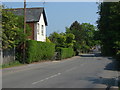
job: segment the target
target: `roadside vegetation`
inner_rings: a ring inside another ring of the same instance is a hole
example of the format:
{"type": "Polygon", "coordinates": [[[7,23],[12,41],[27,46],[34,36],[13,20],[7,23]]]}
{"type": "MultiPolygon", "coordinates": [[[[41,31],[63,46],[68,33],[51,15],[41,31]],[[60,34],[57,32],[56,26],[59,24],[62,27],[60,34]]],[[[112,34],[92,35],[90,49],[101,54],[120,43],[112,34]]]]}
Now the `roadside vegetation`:
{"type": "MultiPolygon", "coordinates": [[[[102,55],[107,56],[111,56],[115,57],[118,62],[117,64],[118,66],[118,70],[120,70],[120,1],[118,2],[104,2],[100,4],[99,5],[99,10],[98,12],[100,16],[99,20],[97,21],[98,25],[98,30],[99,28],[98,34],[98,38],[101,42],[101,47],[102,55]]],[[[120,80],[119,79],[118,86],[120,87],[120,80]]],[[[120,90],[120,89],[119,87],[119,90],[120,90]]]]}
{"type": "Polygon", "coordinates": [[[69,58],[75,55],[75,53],[73,49],[74,48],[67,48],[57,47],[56,52],[58,52],[57,58],[55,59],[61,60],[62,59],[69,58]]]}
{"type": "Polygon", "coordinates": [[[43,60],[51,60],[54,54],[55,50],[55,45],[53,43],[45,42],[39,42],[34,40],[30,40],[26,42],[26,57],[25,62],[28,63],[35,62],[43,60]]]}
{"type": "Polygon", "coordinates": [[[46,42],[35,41],[33,40],[28,40],[27,36],[31,35],[31,29],[27,24],[26,31],[27,29],[27,33],[24,33],[24,25],[23,20],[24,22],[24,17],[22,16],[17,16],[10,12],[3,10],[2,13],[2,46],[3,50],[8,49],[15,48],[16,60],[15,62],[12,62],[6,65],[3,65],[3,67],[9,66],[13,66],[19,64],[36,62],[44,60],[63,59],[72,57],[76,55],[79,55],[79,53],[89,53],[91,49],[95,46],[100,44],[100,40],[98,40],[95,38],[98,31],[97,28],[89,23],[83,23],[81,24],[77,21],[73,22],[70,27],[66,27],[66,32],[62,32],[60,33],[54,32],[49,35],[50,36],[46,38],[46,42]],[[23,45],[24,41],[26,44],[26,50],[25,56],[26,54],[25,60],[23,60],[23,45]]]}
{"type": "Polygon", "coordinates": [[[84,23],[80,24],[80,23],[76,21],[74,22],[73,22],[69,28],[67,26],[66,28],[66,32],[64,33],[60,33],[54,32],[48,37],[50,41],[56,44],[56,49],[57,47],[68,48],[73,48],[74,52],[75,50],[75,55],[78,55],[80,53],[89,53],[91,49],[95,46],[100,44],[100,41],[95,38],[96,37],[95,33],[96,35],[96,32],[98,32],[97,28],[94,26],[88,23],[84,23]]]}
{"type": "Polygon", "coordinates": [[[103,2],[105,3],[101,3],[99,6],[99,10],[98,12],[100,16],[99,20],[97,21],[98,25],[98,29],[99,29],[98,33],[98,37],[101,42],[101,50],[103,55],[112,56],[116,56],[117,59],[120,60],[120,2],[103,2]]]}
{"type": "MultiPolygon", "coordinates": [[[[13,48],[14,48],[16,49],[15,53],[16,52],[18,51],[16,50],[20,48],[23,43],[23,42],[27,41],[27,37],[32,33],[30,33],[31,29],[27,24],[26,28],[26,32],[28,33],[24,34],[24,20],[23,16],[17,16],[12,13],[8,11],[2,10],[2,36],[0,36],[2,39],[2,49],[5,50],[9,50],[13,48]]],[[[4,68],[8,67],[21,65],[23,63],[20,63],[17,57],[18,57],[18,53],[16,53],[16,60],[12,62],[5,64],[1,65],[2,68],[4,68]]]]}
{"type": "Polygon", "coordinates": [[[7,64],[2,64],[4,65],[0,66],[0,70],[2,68],[8,68],[17,66],[24,65],[18,61],[14,61],[7,64]]]}
{"type": "Polygon", "coordinates": [[[25,41],[27,40],[27,38],[30,34],[31,29],[27,24],[27,28],[26,26],[27,33],[25,35],[24,33],[24,26],[23,28],[24,24],[24,20],[23,16],[17,16],[13,14],[14,13],[8,11],[2,10],[2,48],[5,49],[11,48],[18,47],[25,41]]]}
{"type": "Polygon", "coordinates": [[[99,6],[99,10],[98,12],[100,16],[99,20],[97,21],[98,25],[99,32],[99,36],[98,36],[101,41],[102,51],[102,53],[103,55],[112,56],[116,55],[119,59],[120,51],[120,2],[103,2],[105,3],[101,3],[99,6]]]}

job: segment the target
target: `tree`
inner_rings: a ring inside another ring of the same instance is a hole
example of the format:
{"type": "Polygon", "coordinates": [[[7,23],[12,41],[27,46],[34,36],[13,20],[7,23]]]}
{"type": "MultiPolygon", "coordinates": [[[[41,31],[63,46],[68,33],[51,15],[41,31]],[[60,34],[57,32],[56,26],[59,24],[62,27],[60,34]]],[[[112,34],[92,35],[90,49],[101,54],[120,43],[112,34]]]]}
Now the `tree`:
{"type": "Polygon", "coordinates": [[[89,46],[91,48],[96,45],[94,35],[95,35],[95,31],[96,27],[95,26],[88,23],[82,23],[81,26],[82,27],[84,40],[87,46],[89,46]]]}
{"type": "Polygon", "coordinates": [[[76,42],[74,44],[74,49],[77,53],[78,51],[81,52],[87,52],[94,46],[95,46],[96,43],[94,39],[94,33],[96,28],[94,28],[96,27],[88,23],[83,23],[81,24],[76,21],[74,22],[72,23],[74,24],[71,24],[70,28],[66,28],[66,33],[71,33],[75,35],[75,38],[76,42]]]}
{"type": "Polygon", "coordinates": [[[31,29],[27,24],[27,32],[25,35],[23,32],[24,29],[23,28],[24,24],[23,23],[24,19],[23,16],[17,16],[15,15],[11,12],[4,10],[2,10],[2,32],[3,30],[2,35],[2,41],[3,49],[11,48],[16,47],[21,43],[22,43],[26,40],[28,35],[30,35],[30,31],[31,29]]]}
{"type": "Polygon", "coordinates": [[[120,11],[120,2],[104,2],[99,5],[99,10],[98,12],[100,16],[99,20],[97,21],[99,30],[99,33],[101,37],[100,40],[101,40],[102,52],[104,55],[115,55],[117,51],[116,50],[114,47],[115,46],[115,42],[120,41],[120,29],[119,25],[120,27],[120,21],[119,23],[120,17],[120,13],[119,15],[120,11]]]}
{"type": "Polygon", "coordinates": [[[75,37],[73,34],[69,33],[65,34],[67,33],[62,33],[52,32],[54,33],[50,34],[49,38],[51,41],[52,42],[56,44],[56,47],[65,47],[63,48],[67,47],[65,48],[71,47],[72,48],[74,44],[75,40],[74,41],[75,37]]]}
{"type": "Polygon", "coordinates": [[[65,33],[71,33],[75,35],[75,39],[77,42],[81,42],[83,38],[82,35],[83,37],[82,33],[83,35],[83,31],[82,31],[80,23],[79,23],[76,21],[72,23],[69,29],[70,29],[69,32],[65,31],[67,32],[65,33]]]}
{"type": "Polygon", "coordinates": [[[92,47],[96,45],[96,42],[94,38],[95,31],[96,27],[88,23],[84,23],[80,24],[76,21],[72,23],[70,27],[71,28],[66,27],[66,32],[64,33],[58,33],[54,32],[51,34],[50,34],[49,38],[51,41],[52,42],[56,44],[56,47],[64,47],[68,48],[69,47],[73,48],[76,53],[77,56],[79,53],[80,52],[88,52],[92,47]]]}
{"type": "Polygon", "coordinates": [[[49,38],[47,36],[46,38],[46,42],[51,42],[49,38]]]}
{"type": "Polygon", "coordinates": [[[67,47],[69,47],[73,48],[75,41],[76,43],[75,39],[75,35],[71,33],[67,33],[69,34],[66,34],[66,41],[67,47]]]}
{"type": "Polygon", "coordinates": [[[57,40],[57,39],[59,36],[60,35],[56,32],[54,32],[51,34],[50,35],[48,38],[50,39],[50,41],[56,44],[58,43],[57,40]]]}

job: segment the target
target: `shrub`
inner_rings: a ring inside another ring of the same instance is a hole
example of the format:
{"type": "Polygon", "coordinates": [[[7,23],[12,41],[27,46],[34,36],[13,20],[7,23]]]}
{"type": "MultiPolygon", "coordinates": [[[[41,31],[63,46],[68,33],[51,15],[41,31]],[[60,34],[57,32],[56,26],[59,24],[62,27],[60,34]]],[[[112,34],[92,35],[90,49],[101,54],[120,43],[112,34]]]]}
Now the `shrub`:
{"type": "Polygon", "coordinates": [[[119,49],[116,55],[117,60],[120,60],[120,51],[119,49]]]}
{"type": "Polygon", "coordinates": [[[37,61],[51,59],[53,57],[55,50],[55,45],[52,43],[47,42],[43,42],[31,40],[30,40],[26,42],[26,63],[29,63],[37,61]]]}
{"type": "Polygon", "coordinates": [[[65,48],[57,47],[56,50],[59,54],[57,55],[59,55],[59,59],[63,59],[72,57],[73,55],[74,57],[74,50],[71,48],[65,48]]]}

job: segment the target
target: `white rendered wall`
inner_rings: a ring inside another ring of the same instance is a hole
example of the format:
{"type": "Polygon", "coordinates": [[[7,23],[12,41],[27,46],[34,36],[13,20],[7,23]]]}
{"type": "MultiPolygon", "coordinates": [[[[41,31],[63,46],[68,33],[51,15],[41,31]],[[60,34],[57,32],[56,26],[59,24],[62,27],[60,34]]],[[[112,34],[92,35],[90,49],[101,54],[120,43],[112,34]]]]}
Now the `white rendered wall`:
{"type": "Polygon", "coordinates": [[[39,21],[40,22],[35,23],[34,26],[35,30],[34,28],[35,31],[34,32],[34,38],[35,40],[45,42],[46,40],[46,27],[43,15],[42,13],[39,21]],[[43,30],[43,36],[42,33],[41,26],[43,25],[44,29],[43,30]],[[38,24],[39,24],[39,25],[38,26],[38,24]]]}

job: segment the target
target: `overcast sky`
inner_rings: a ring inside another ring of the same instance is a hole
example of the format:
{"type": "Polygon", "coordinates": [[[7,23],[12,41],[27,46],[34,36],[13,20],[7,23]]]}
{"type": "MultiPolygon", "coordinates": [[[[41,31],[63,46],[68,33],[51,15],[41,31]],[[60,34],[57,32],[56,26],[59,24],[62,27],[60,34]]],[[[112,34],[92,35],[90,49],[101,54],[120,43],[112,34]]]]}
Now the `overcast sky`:
{"type": "MultiPolygon", "coordinates": [[[[96,13],[98,9],[98,4],[95,3],[97,2],[47,2],[43,4],[44,3],[36,2],[37,3],[33,2],[27,2],[27,6],[28,8],[31,7],[45,7],[45,10],[48,22],[47,31],[47,36],[49,36],[49,34],[55,31],[60,33],[61,32],[65,32],[65,27],[69,27],[74,21],[78,21],[80,24],[83,23],[89,23],[95,25],[96,25],[96,21],[98,18],[98,14],[96,14],[96,13]]],[[[8,2],[4,3],[6,2],[2,3],[9,8],[22,8],[23,6],[23,2],[8,2]]]]}

